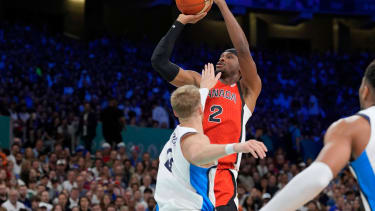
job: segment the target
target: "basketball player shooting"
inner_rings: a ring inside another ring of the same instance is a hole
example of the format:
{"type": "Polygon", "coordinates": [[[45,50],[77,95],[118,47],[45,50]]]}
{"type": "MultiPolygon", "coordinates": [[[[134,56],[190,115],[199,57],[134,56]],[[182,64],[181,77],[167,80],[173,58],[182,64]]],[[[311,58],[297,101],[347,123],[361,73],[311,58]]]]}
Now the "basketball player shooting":
{"type": "Polygon", "coordinates": [[[213,163],[218,159],[225,156],[236,153],[251,153],[262,158],[266,156],[266,149],[263,143],[253,140],[242,143],[230,144],[210,144],[209,138],[203,134],[202,117],[203,119],[203,106],[207,96],[207,90],[212,88],[217,82],[220,76],[220,73],[215,77],[213,64],[210,64],[205,67],[206,71],[203,71],[200,91],[195,85],[186,85],[175,90],[171,97],[171,103],[175,116],[178,117],[180,123],[173,132],[170,139],[165,145],[159,157],[159,167],[156,186],[155,197],[157,204],[157,210],[166,211],[189,210],[197,210],[214,211],[214,206],[209,197],[210,183],[209,177],[213,175],[209,168],[203,168],[202,166],[213,163]]]}
{"type": "MultiPolygon", "coordinates": [[[[249,45],[245,35],[240,26],[226,4],[225,0],[216,0],[214,1],[219,8],[223,17],[233,45],[234,49],[225,50],[221,55],[216,67],[216,72],[221,74],[220,80],[213,88],[209,90],[203,117],[203,124],[204,134],[208,136],[212,144],[231,144],[245,141],[245,125],[251,116],[256,104],[256,102],[261,90],[261,79],[257,73],[257,69],[249,50],[249,45]]],[[[186,24],[195,23],[202,19],[207,13],[203,13],[199,15],[186,15],[181,13],[166,35],[160,41],[154,51],[151,59],[153,67],[165,80],[178,87],[185,85],[195,85],[199,87],[201,79],[201,75],[195,71],[185,70],[170,61],[171,54],[173,50],[175,42],[186,24]]],[[[214,202],[215,206],[218,211],[227,210],[238,210],[238,203],[236,185],[237,176],[242,153],[227,156],[219,159],[217,167],[212,169],[215,175],[214,184],[214,202]]]]}
{"type": "Polygon", "coordinates": [[[261,211],[293,211],[299,208],[319,194],[340,171],[350,162],[349,167],[357,180],[361,191],[361,196],[365,211],[375,211],[375,127],[375,60],[366,69],[359,91],[360,105],[362,110],[358,113],[352,116],[340,120],[332,124],[329,128],[324,139],[325,145],[315,162],[289,182],[261,211]]]}

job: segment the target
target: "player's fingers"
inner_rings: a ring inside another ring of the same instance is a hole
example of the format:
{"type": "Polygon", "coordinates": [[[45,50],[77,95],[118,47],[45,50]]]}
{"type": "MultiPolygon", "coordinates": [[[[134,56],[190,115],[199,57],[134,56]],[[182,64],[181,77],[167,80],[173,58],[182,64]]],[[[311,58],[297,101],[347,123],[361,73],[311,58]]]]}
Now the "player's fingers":
{"type": "Polygon", "coordinates": [[[258,154],[260,158],[262,158],[266,155],[265,154],[260,146],[257,146],[259,145],[255,142],[252,142],[251,144],[256,153],[258,154]]]}
{"type": "Polygon", "coordinates": [[[259,143],[266,153],[268,151],[267,147],[263,144],[265,143],[259,142],[259,143]]]}
{"type": "Polygon", "coordinates": [[[196,15],[194,15],[194,19],[199,20],[203,18],[207,15],[207,12],[204,12],[196,15]]]}
{"type": "Polygon", "coordinates": [[[263,153],[264,151],[264,156],[266,151],[267,152],[268,151],[264,144],[262,142],[255,140],[249,140],[249,143],[254,144],[260,148],[263,153]]]}
{"type": "Polygon", "coordinates": [[[209,64],[210,68],[210,75],[213,76],[214,76],[214,67],[212,63],[209,64]]]}
{"type": "Polygon", "coordinates": [[[267,148],[265,147],[263,143],[259,142],[258,144],[262,151],[265,158],[267,156],[266,151],[267,153],[267,148]]]}
{"type": "Polygon", "coordinates": [[[265,155],[261,148],[260,147],[256,145],[255,150],[259,157],[262,159],[266,156],[265,155]]]}
{"type": "Polygon", "coordinates": [[[249,151],[252,155],[253,157],[258,158],[258,157],[254,150],[250,147],[249,151]]]}
{"type": "Polygon", "coordinates": [[[216,75],[215,80],[216,81],[218,81],[220,78],[222,73],[220,72],[216,75]]]}
{"type": "Polygon", "coordinates": [[[209,62],[207,65],[207,76],[210,77],[211,77],[211,73],[210,64],[209,62]]]}
{"type": "Polygon", "coordinates": [[[255,141],[254,144],[256,144],[257,148],[261,153],[263,157],[266,157],[265,149],[263,147],[261,142],[255,141]]]}

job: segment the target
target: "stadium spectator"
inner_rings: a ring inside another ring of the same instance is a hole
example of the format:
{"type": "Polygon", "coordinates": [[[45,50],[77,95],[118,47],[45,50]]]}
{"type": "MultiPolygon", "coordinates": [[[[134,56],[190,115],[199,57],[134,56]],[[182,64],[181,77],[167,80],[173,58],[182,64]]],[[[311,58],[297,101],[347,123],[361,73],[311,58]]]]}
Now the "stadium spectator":
{"type": "Polygon", "coordinates": [[[25,209],[25,205],[22,203],[18,201],[19,195],[18,191],[15,189],[10,189],[8,193],[8,197],[9,199],[2,204],[1,207],[5,208],[7,210],[12,210],[19,211],[21,209],[25,209]]]}
{"type": "Polygon", "coordinates": [[[125,120],[123,112],[119,109],[117,108],[118,104],[116,99],[111,99],[109,102],[109,106],[102,111],[100,115],[103,128],[103,135],[106,141],[110,143],[114,148],[118,142],[119,143],[123,141],[121,135],[121,131],[124,129],[125,125],[125,120]]]}
{"type": "Polygon", "coordinates": [[[152,115],[152,119],[157,122],[158,122],[157,127],[165,128],[169,128],[169,117],[167,111],[161,106],[161,103],[155,103],[153,104],[152,115]]]}
{"type": "Polygon", "coordinates": [[[90,104],[86,102],[84,105],[84,111],[80,118],[78,133],[80,135],[81,139],[83,142],[86,149],[91,152],[92,147],[92,142],[96,135],[97,121],[97,116],[91,109],[91,108],[90,104]]]}
{"type": "Polygon", "coordinates": [[[70,194],[69,201],[69,205],[70,203],[69,208],[72,209],[74,207],[79,205],[79,200],[80,202],[79,195],[79,189],[75,187],[73,188],[72,189],[72,190],[70,194]]]}

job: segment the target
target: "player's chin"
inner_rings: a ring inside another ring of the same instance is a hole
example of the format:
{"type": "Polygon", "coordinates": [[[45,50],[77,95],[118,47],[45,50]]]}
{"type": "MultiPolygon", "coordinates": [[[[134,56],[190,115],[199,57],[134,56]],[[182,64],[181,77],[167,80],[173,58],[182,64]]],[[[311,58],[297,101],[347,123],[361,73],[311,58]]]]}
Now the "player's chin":
{"type": "Polygon", "coordinates": [[[219,78],[224,79],[225,78],[225,74],[226,75],[224,70],[217,70],[216,72],[215,70],[215,75],[219,74],[220,73],[221,73],[221,77],[219,78]]]}
{"type": "Polygon", "coordinates": [[[215,75],[219,74],[217,73],[222,73],[222,75],[225,71],[222,69],[216,69],[215,71],[215,75]]]}

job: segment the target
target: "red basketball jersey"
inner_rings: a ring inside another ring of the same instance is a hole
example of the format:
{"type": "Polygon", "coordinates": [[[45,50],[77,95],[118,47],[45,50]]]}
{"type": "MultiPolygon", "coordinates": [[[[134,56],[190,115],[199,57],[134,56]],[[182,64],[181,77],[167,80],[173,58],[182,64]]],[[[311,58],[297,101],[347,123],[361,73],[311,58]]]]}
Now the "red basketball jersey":
{"type": "MultiPolygon", "coordinates": [[[[210,90],[205,104],[203,122],[204,133],[208,136],[212,144],[224,144],[237,143],[245,141],[245,127],[246,123],[251,116],[251,112],[246,105],[243,98],[239,81],[237,84],[227,85],[219,81],[218,82],[215,87],[210,90]]],[[[218,160],[218,169],[238,169],[241,158],[241,154],[232,154],[218,160]]]]}

